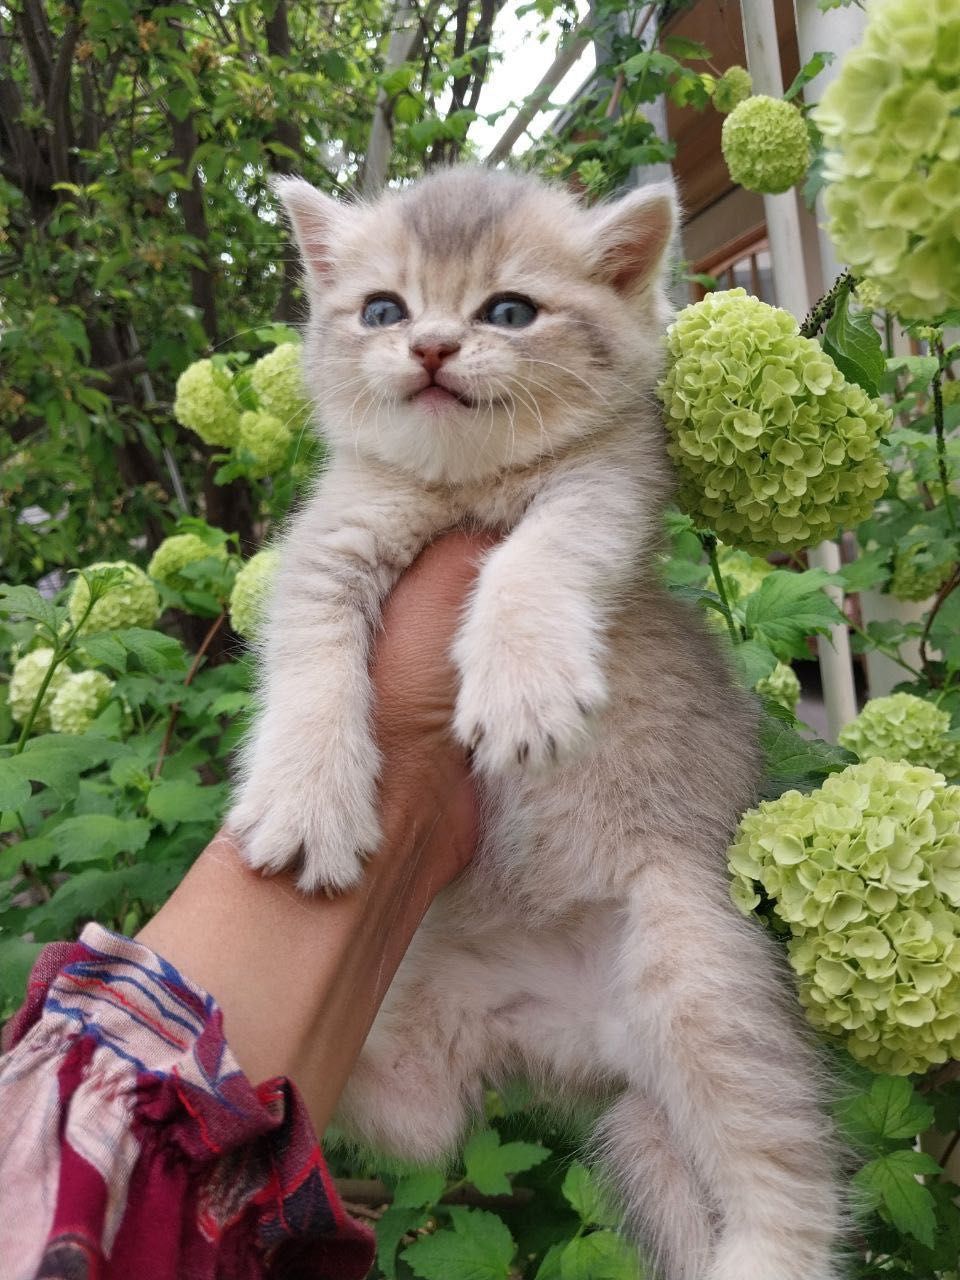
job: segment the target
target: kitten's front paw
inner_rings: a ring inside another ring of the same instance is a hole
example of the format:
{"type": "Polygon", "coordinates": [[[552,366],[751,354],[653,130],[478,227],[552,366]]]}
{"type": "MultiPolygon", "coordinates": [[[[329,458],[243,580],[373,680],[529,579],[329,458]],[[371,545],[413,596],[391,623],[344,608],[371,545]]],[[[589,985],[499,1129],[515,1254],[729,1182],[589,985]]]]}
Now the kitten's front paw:
{"type": "Polygon", "coordinates": [[[529,652],[521,658],[514,647],[493,641],[481,648],[458,644],[454,652],[462,674],[454,721],[455,736],[472,754],[478,769],[496,774],[523,766],[539,771],[573,757],[589,741],[591,721],[607,702],[607,687],[602,673],[593,659],[558,652],[554,643],[548,653],[529,652]]]}
{"type": "Polygon", "coordinates": [[[238,838],[243,858],[251,867],[271,875],[299,862],[298,886],[308,894],[322,889],[330,895],[350,889],[358,883],[363,874],[365,859],[375,852],[381,839],[375,796],[375,776],[365,779],[307,777],[292,786],[288,779],[268,775],[250,778],[227,820],[227,826],[238,838]]]}

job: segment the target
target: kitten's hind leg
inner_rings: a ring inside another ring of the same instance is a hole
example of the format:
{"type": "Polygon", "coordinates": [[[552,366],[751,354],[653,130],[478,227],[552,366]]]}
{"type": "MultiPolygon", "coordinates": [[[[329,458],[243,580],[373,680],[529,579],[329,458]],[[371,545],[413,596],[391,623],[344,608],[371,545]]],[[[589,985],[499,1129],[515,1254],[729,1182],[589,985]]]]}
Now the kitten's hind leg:
{"type": "Polygon", "coordinates": [[[335,1122],[348,1138],[376,1151],[421,1163],[439,1163],[454,1154],[466,1128],[482,1109],[484,1090],[482,1075],[491,1069],[497,1031],[491,1026],[490,1005],[495,1001],[499,983],[481,956],[459,947],[432,927],[429,915],[400,966],[339,1102],[335,1122]]]}
{"type": "Polygon", "coordinates": [[[774,949],[755,924],[739,917],[729,900],[724,876],[703,867],[699,879],[675,874],[678,859],[690,867],[689,853],[662,851],[662,862],[648,866],[631,894],[621,965],[622,997],[638,1051],[635,1058],[640,1084],[658,1103],[721,1215],[716,1249],[702,1280],[837,1280],[833,1251],[839,1219],[831,1130],[820,1106],[816,1061],[801,1022],[790,982],[774,949]]]}
{"type": "Polygon", "coordinates": [[[599,1164],[614,1185],[628,1225],[665,1280],[700,1280],[706,1274],[713,1238],[712,1214],[703,1188],[688,1157],[679,1148],[665,1113],[646,1095],[630,1088],[604,1114],[595,1132],[599,1164]]]}

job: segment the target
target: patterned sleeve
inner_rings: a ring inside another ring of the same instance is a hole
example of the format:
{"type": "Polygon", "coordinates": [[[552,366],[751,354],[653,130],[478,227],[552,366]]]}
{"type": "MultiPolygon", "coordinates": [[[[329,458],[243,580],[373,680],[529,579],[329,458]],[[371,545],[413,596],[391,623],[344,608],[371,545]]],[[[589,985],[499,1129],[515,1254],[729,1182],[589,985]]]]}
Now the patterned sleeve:
{"type": "Polygon", "coordinates": [[[56,943],[45,948],[34,967],[26,1003],[4,1031],[5,1056],[0,1059],[0,1280],[342,1280],[361,1280],[373,1261],[373,1237],[343,1211],[302,1101],[292,1083],[280,1077],[253,1087],[240,1070],[224,1038],[221,1013],[213,999],[148,948],[90,924],[76,944],[56,943]]]}

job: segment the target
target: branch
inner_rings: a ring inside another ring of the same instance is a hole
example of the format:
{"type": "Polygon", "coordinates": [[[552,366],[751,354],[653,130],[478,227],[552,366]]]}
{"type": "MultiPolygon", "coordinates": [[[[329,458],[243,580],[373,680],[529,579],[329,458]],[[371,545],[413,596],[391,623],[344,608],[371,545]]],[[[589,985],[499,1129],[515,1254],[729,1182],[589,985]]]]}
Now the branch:
{"type": "Polygon", "coordinates": [[[73,142],[73,131],[70,110],[69,86],[75,49],[81,30],[81,20],[75,16],[71,20],[63,37],[52,73],[46,101],[46,113],[53,123],[52,164],[55,181],[70,181],[69,153],[73,142]]]}
{"type": "MultiPolygon", "coordinates": [[[[363,169],[361,192],[366,199],[378,194],[386,182],[392,145],[392,101],[382,86],[378,91],[363,169]]],[[[393,71],[409,60],[420,34],[421,18],[413,0],[395,0],[394,17],[384,67],[385,74],[393,71]]]]}
{"type": "Polygon", "coordinates": [[[548,103],[551,93],[580,58],[591,42],[593,18],[589,14],[574,30],[552,64],[486,158],[485,165],[492,167],[507,159],[515,144],[527,129],[532,121],[548,103]]]}

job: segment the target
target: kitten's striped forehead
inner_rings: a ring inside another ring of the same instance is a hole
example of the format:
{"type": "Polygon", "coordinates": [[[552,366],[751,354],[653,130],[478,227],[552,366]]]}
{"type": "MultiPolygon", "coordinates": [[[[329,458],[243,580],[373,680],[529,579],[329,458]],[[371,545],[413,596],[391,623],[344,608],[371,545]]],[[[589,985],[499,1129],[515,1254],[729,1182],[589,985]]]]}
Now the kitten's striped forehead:
{"type": "Polygon", "coordinates": [[[397,202],[397,208],[407,233],[416,238],[423,253],[431,256],[463,258],[496,237],[528,193],[527,185],[521,181],[504,180],[502,175],[490,175],[478,170],[438,175],[433,181],[419,184],[403,194],[397,202]]]}
{"type": "Polygon", "coordinates": [[[400,193],[393,201],[398,243],[402,248],[404,276],[418,287],[422,296],[456,306],[469,291],[503,286],[504,267],[525,268],[533,272],[556,260],[573,204],[570,197],[523,176],[459,169],[438,173],[400,193]]]}

